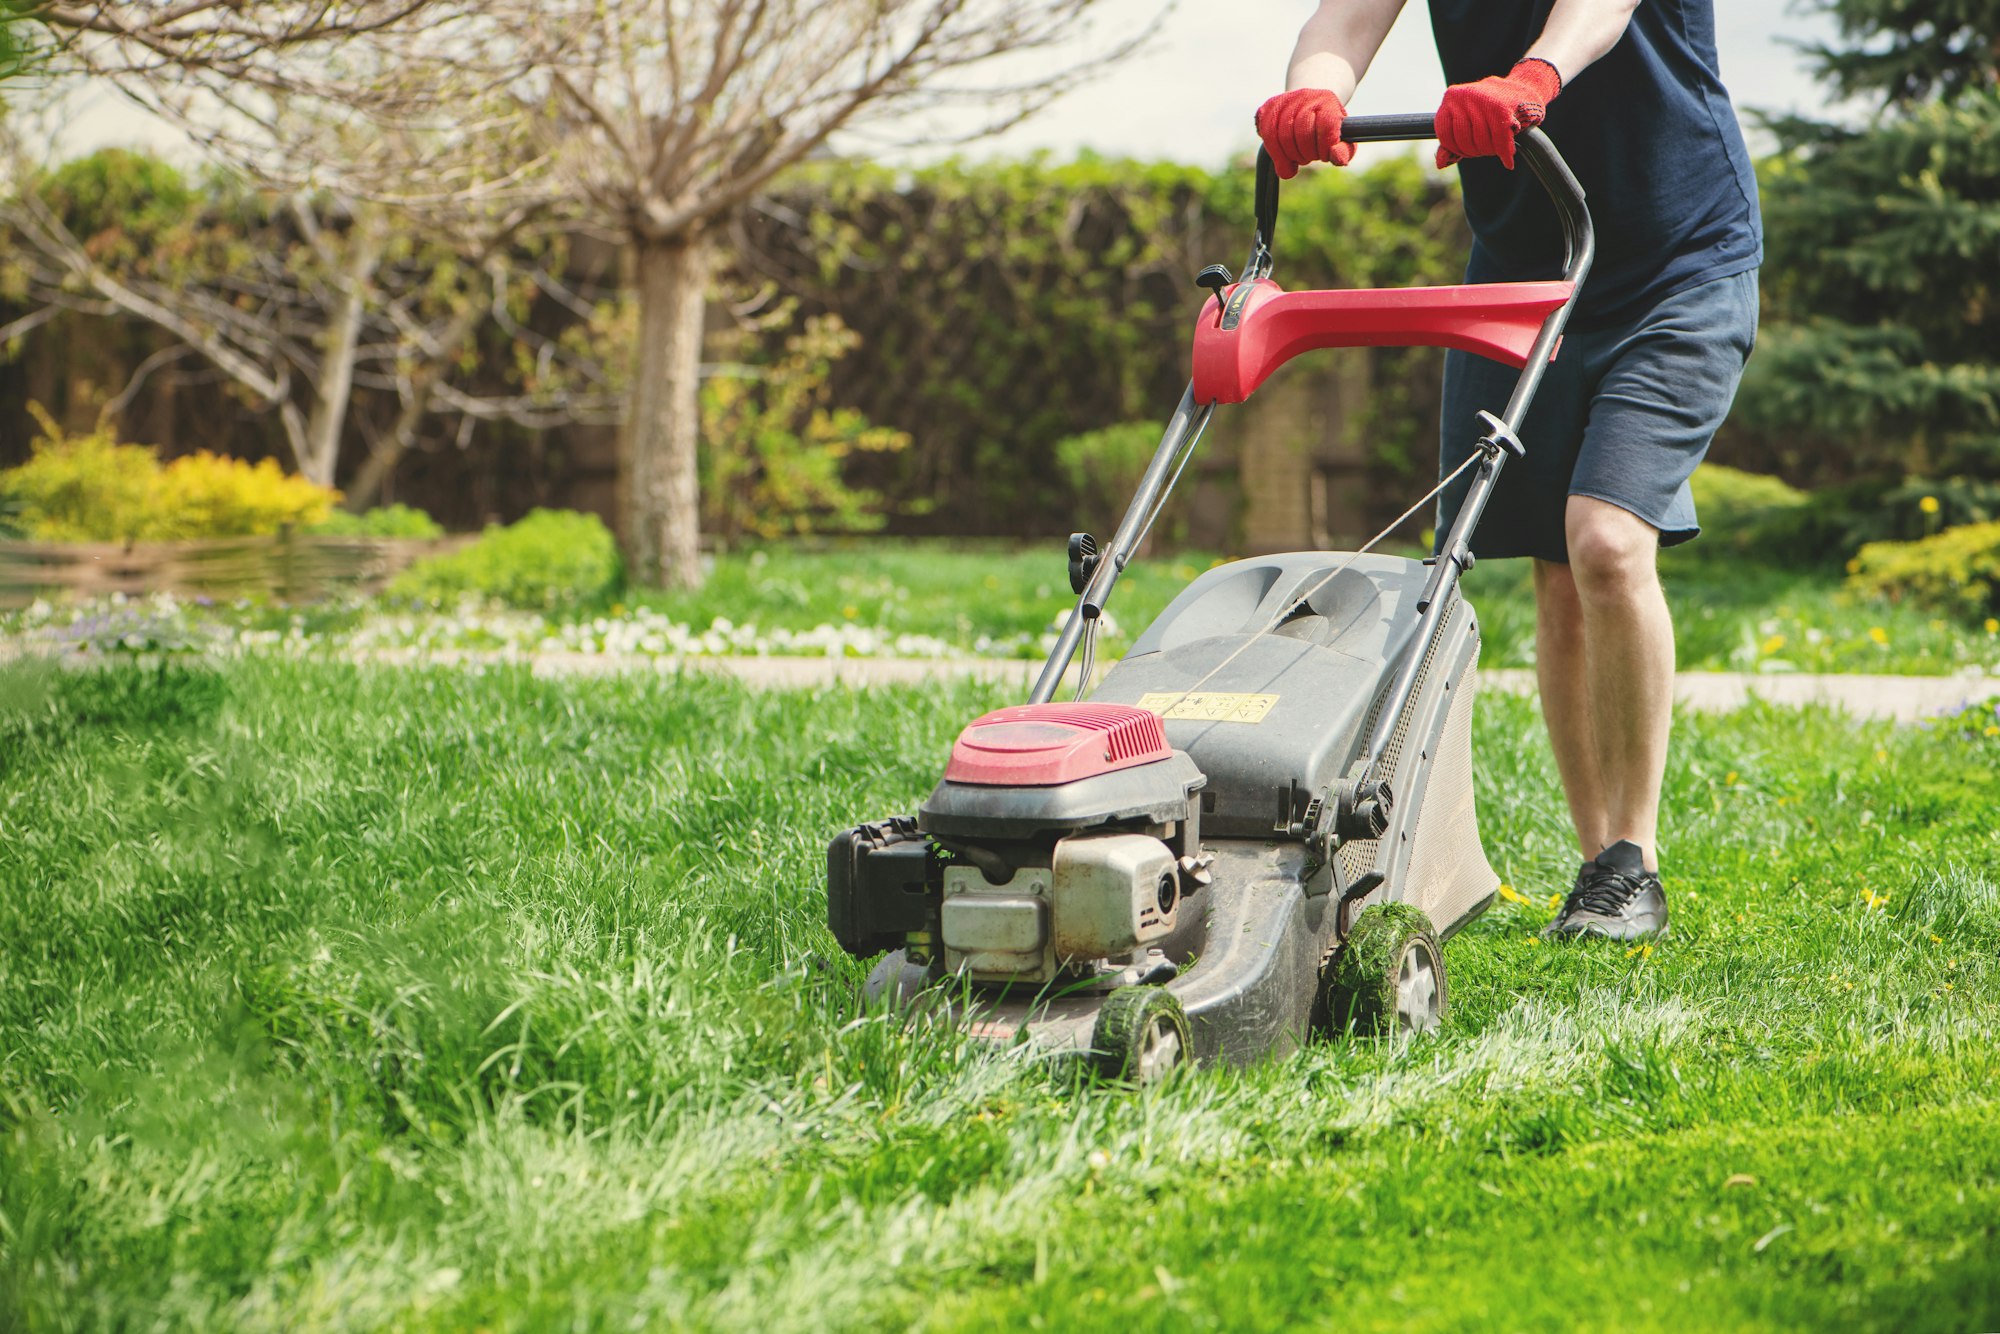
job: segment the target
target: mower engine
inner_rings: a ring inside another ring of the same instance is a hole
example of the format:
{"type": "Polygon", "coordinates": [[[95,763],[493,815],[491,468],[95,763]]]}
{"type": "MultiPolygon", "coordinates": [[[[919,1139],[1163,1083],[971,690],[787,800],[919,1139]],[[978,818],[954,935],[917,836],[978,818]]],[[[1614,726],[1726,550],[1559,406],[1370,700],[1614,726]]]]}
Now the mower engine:
{"type": "Polygon", "coordinates": [[[966,728],[955,746],[945,775],[917,816],[862,826],[836,837],[829,853],[829,918],[842,947],[859,957],[901,948],[908,963],[986,983],[1044,984],[1060,980],[1105,988],[1172,975],[1185,898],[1208,879],[1199,837],[1201,773],[1188,757],[1169,748],[1159,715],[1132,706],[1084,703],[1018,706],[989,713],[966,728]]]}

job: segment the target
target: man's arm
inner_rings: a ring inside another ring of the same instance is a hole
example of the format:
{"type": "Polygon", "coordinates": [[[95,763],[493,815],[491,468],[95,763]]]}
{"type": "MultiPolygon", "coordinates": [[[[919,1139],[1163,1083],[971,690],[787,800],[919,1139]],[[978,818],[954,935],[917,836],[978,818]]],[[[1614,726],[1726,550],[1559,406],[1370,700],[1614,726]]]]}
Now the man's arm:
{"type": "Polygon", "coordinates": [[[1547,61],[1554,67],[1566,85],[1584,69],[1609,52],[1622,37],[1640,0],[1556,0],[1542,34],[1523,56],[1547,61]]]}
{"type": "Polygon", "coordinates": [[[1315,88],[1332,90],[1344,105],[1352,96],[1407,0],[1323,0],[1302,28],[1288,70],[1287,90],[1315,88]]]}
{"type": "MultiPolygon", "coordinates": [[[[1495,157],[1510,171],[1515,165],[1515,136],[1545,120],[1548,106],[1574,77],[1611,50],[1622,37],[1640,0],[1557,0],[1540,37],[1506,74],[1448,87],[1435,118],[1439,147],[1436,160],[1440,169],[1467,158],[1495,157]]],[[[1497,59],[1509,53],[1494,52],[1497,59]]]]}

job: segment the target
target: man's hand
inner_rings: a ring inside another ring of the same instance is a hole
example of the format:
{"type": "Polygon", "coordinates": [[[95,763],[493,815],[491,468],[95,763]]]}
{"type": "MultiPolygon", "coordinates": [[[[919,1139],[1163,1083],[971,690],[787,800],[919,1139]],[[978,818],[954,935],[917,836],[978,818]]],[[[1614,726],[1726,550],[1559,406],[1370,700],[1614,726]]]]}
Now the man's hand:
{"type": "Polygon", "coordinates": [[[1440,144],[1436,160],[1440,170],[1466,158],[1496,156],[1508,171],[1515,167],[1516,135],[1543,122],[1547,106],[1562,90],[1562,78],[1552,63],[1539,58],[1527,58],[1517,63],[1506,77],[1490,77],[1473,83],[1450,86],[1436,114],[1436,133],[1440,144]]]}
{"type": "Polygon", "coordinates": [[[1347,112],[1336,93],[1322,88],[1296,88],[1268,100],[1256,113],[1255,125],[1281,179],[1292,179],[1305,162],[1326,161],[1343,167],[1353,159],[1354,146],[1341,140],[1341,129],[1347,112]]]}

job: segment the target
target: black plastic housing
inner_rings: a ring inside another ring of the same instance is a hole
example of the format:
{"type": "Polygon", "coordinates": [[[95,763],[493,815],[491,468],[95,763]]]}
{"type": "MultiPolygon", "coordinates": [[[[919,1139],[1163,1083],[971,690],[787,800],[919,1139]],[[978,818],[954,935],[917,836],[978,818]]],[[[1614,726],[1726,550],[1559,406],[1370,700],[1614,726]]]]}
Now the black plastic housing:
{"type": "Polygon", "coordinates": [[[941,879],[933,875],[929,841],[908,816],[858,826],[835,837],[829,847],[827,887],[829,927],[844,951],[862,958],[903,946],[908,933],[934,930],[942,898],[941,879]]]}

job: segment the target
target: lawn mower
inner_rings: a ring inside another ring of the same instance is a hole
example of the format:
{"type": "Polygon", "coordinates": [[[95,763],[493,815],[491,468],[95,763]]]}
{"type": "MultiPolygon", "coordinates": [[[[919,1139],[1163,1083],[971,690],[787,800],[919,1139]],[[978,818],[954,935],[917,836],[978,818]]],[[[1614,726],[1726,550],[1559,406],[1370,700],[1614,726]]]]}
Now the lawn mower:
{"type": "MultiPolygon", "coordinates": [[[[1026,704],[986,713],[962,730],[936,788],[915,814],[856,826],[831,842],[827,886],[830,929],[852,956],[884,955],[869,976],[868,993],[960,1007],[978,1037],[1084,1059],[1111,1078],[1147,1083],[1191,1058],[1244,1061],[1291,1052],[1312,1033],[1429,1031],[1448,1011],[1443,941],[1490,906],[1499,885],[1479,840],[1470,740],[1479,622],[1459,591],[1474,529],[1504,464],[1525,452],[1517,434],[1592,263],[1594,237],[1582,190],[1544,133],[1527,131],[1518,152],[1553,201],[1567,250],[1561,280],[1387,290],[1285,291],[1271,279],[1281,183],[1267,154],[1258,156],[1252,257],[1240,279],[1213,265],[1195,279],[1207,291],[1194,333],[1193,376],[1110,544],[1072,535],[1068,571],[1077,600],[1026,704]],[[1461,468],[1356,553],[1297,552],[1227,563],[1195,578],[1093,688],[1095,638],[1111,591],[1158,516],[1218,404],[1243,402],[1283,363],[1311,349],[1384,345],[1453,347],[1500,360],[1522,372],[1502,413],[1480,412],[1477,447],[1461,468]],[[1460,477],[1465,500],[1428,561],[1373,554],[1373,548],[1460,477]],[[1081,649],[1075,699],[1054,700],[1081,649]]],[[[1354,143],[1433,138],[1431,116],[1350,117],[1343,137],[1354,143]]]]}

